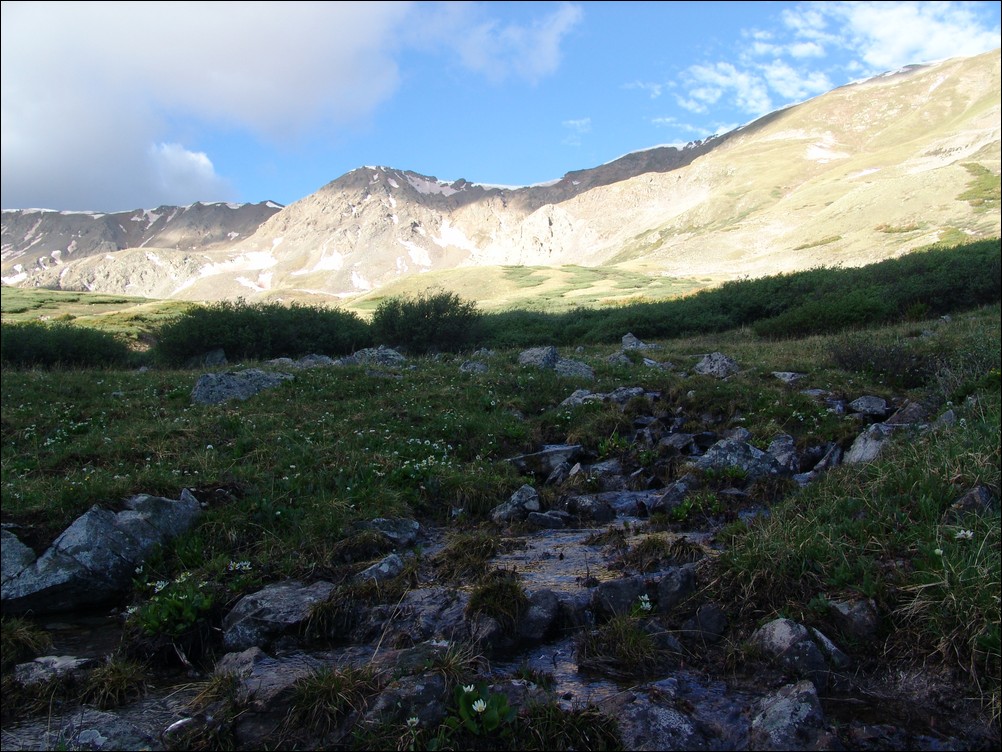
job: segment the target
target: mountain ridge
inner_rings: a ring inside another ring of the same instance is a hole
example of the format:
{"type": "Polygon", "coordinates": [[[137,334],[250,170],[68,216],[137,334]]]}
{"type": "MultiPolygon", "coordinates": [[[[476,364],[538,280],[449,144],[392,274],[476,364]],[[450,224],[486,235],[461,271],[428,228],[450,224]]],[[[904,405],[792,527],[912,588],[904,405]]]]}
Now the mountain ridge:
{"type": "MultiPolygon", "coordinates": [[[[571,171],[554,182],[522,187],[487,186],[460,179],[449,182],[404,169],[360,166],[280,210],[258,208],[252,220],[213,230],[191,217],[183,230],[148,232],[139,243],[123,248],[97,247],[87,255],[68,229],[50,230],[43,242],[23,214],[3,213],[3,282],[191,300],[250,299],[358,300],[387,293],[415,277],[440,281],[444,272],[476,268],[587,266],[656,280],[665,277],[735,278],[834,264],[856,265],[897,255],[931,243],[999,235],[996,189],[988,191],[988,205],[964,198],[985,174],[999,185],[999,54],[995,53],[914,66],[845,85],[807,101],[772,112],[733,131],[682,147],[661,146],[630,153],[597,167],[571,171]]],[[[478,297],[490,297],[495,285],[488,274],[478,297]]],[[[644,294],[641,283],[627,294],[644,294]]],[[[134,211],[127,221],[141,223],[134,211]]]]}

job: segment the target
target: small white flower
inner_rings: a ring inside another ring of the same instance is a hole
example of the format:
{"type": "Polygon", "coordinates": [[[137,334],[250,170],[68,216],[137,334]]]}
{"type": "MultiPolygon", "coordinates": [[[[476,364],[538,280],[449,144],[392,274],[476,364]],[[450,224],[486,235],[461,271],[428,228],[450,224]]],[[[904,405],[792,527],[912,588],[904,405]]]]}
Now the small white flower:
{"type": "Polygon", "coordinates": [[[464,685],[463,688],[464,693],[472,693],[474,690],[474,686],[472,685],[464,685]]]}
{"type": "Polygon", "coordinates": [[[940,548],[936,548],[933,553],[938,556],[942,556],[944,551],[940,548]]]}
{"type": "Polygon", "coordinates": [[[639,597],[639,606],[641,610],[646,611],[650,611],[652,607],[648,594],[644,594],[639,597]]]}
{"type": "Polygon", "coordinates": [[[206,444],[206,450],[209,451],[213,450],[214,448],[212,444],[208,444],[207,446],[206,444]]]}
{"type": "Polygon", "coordinates": [[[973,538],[973,531],[969,530],[963,529],[956,532],[954,536],[956,540],[967,540],[973,538]]]}
{"type": "Polygon", "coordinates": [[[419,721],[418,717],[410,717],[407,721],[407,726],[414,729],[418,725],[419,721]]]}
{"type": "Polygon", "coordinates": [[[473,703],[472,708],[478,713],[483,713],[486,709],[486,703],[483,699],[479,699],[473,703]]]}

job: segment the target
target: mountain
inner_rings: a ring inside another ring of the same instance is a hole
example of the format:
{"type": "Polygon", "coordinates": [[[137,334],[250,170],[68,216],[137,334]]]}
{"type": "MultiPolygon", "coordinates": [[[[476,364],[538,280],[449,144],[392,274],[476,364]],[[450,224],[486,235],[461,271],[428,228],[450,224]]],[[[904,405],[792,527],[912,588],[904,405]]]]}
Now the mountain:
{"type": "Polygon", "coordinates": [[[173,209],[100,216],[3,211],[2,274],[5,283],[186,299],[290,299],[353,300],[431,285],[460,286],[465,295],[481,300],[530,296],[569,269],[594,268],[561,293],[574,300],[575,287],[611,278],[608,298],[645,294],[666,278],[714,281],[804,269],[820,265],[857,265],[899,255],[931,243],[1000,236],[1000,53],[996,52],[907,68],[844,86],[801,104],[777,111],[727,134],[680,148],[662,146],[630,154],[595,168],[572,172],[552,183],[515,189],[444,180],[388,167],[359,167],[282,210],[269,203],[247,209],[246,224],[209,227],[209,215],[225,217],[224,205],[195,205],[179,211],[173,223],[198,206],[203,220],[157,226],[173,209]],[[544,267],[529,286],[511,267],[544,267]],[[103,229],[87,234],[88,220],[103,229]]]}

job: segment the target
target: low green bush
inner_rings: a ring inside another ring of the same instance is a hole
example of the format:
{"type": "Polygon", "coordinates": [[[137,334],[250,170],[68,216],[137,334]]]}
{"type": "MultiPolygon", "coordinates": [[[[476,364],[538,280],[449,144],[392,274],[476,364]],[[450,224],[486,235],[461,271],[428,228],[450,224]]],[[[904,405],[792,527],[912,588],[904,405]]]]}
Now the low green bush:
{"type": "Polygon", "coordinates": [[[267,359],[279,357],[297,357],[309,354],[336,356],[349,354],[371,343],[368,326],[355,313],[342,310],[313,307],[295,303],[287,306],[279,303],[253,304],[237,301],[196,307],[160,326],[154,334],[157,358],[164,363],[178,365],[220,347],[229,359],[267,359]]]}
{"type": "Polygon", "coordinates": [[[113,335],[90,328],[61,322],[55,323],[26,322],[15,324],[3,324],[0,339],[0,361],[4,367],[21,368],[116,367],[127,366],[139,357],[129,349],[127,344],[113,335]]]}
{"type": "Polygon", "coordinates": [[[374,340],[382,344],[405,349],[413,353],[444,352],[455,352],[475,346],[481,337],[480,324],[482,319],[476,303],[464,300],[453,292],[427,293],[413,297],[393,297],[380,302],[374,313],[371,327],[374,340]]]}

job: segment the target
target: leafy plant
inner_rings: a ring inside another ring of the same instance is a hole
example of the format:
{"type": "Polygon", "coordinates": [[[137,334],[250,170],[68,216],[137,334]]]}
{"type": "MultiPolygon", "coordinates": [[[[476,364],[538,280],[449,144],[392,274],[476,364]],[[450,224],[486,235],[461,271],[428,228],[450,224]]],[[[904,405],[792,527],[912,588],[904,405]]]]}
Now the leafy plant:
{"type": "Polygon", "coordinates": [[[464,300],[454,293],[446,292],[428,293],[417,296],[392,298],[380,302],[374,313],[371,324],[373,338],[380,343],[402,347],[413,353],[442,352],[455,352],[475,345],[480,337],[479,327],[481,316],[475,302],[464,300]]]}

